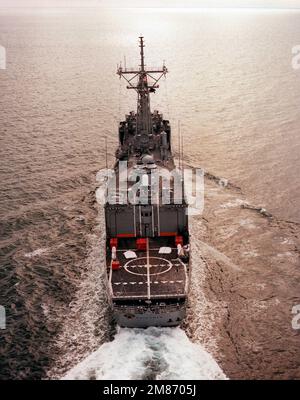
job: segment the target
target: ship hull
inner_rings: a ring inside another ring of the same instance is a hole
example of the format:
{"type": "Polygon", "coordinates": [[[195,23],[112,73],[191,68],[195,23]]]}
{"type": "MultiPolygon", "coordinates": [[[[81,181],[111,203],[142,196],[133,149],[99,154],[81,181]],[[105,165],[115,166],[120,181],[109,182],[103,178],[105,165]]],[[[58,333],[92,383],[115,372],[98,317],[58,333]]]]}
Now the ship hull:
{"type": "Polygon", "coordinates": [[[141,311],[137,309],[126,309],[114,308],[114,317],[116,322],[120,327],[137,328],[145,328],[153,326],[160,327],[171,327],[180,325],[184,318],[186,313],[185,306],[174,310],[167,307],[163,310],[154,309],[149,307],[141,311]]]}

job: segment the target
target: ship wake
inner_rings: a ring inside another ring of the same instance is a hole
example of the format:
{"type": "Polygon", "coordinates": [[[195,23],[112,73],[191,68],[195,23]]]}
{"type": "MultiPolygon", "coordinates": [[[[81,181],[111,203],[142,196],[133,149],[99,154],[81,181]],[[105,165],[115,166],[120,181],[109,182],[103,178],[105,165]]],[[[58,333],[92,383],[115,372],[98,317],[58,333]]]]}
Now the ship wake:
{"type": "Polygon", "coordinates": [[[143,380],[182,379],[226,379],[226,377],[216,362],[210,354],[206,352],[202,346],[191,342],[186,335],[184,331],[179,328],[158,328],[152,327],[147,329],[119,329],[112,342],[105,343],[96,351],[92,353],[85,359],[66,374],[62,379],[71,380],[77,379],[92,380],[112,380],[119,379],[132,380],[139,379],[143,380]]]}
{"type": "MultiPolygon", "coordinates": [[[[206,267],[201,257],[204,244],[196,237],[202,225],[192,217],[191,224],[191,232],[193,236],[192,249],[192,282],[187,317],[183,328],[161,328],[151,327],[147,329],[118,328],[112,341],[109,341],[113,334],[114,329],[110,322],[110,311],[106,297],[106,290],[104,273],[99,266],[104,265],[104,236],[100,234],[104,221],[103,209],[99,207],[98,223],[95,235],[91,235],[90,242],[90,251],[86,261],[86,270],[76,297],[72,304],[57,344],[61,355],[47,376],[51,379],[59,378],[69,380],[81,379],[86,380],[105,380],[124,379],[128,380],[197,379],[227,379],[225,375],[213,357],[218,358],[218,347],[213,334],[214,330],[213,305],[206,297],[203,289],[206,277],[206,267]]],[[[99,188],[103,190],[103,183],[99,182],[99,188]]]]}

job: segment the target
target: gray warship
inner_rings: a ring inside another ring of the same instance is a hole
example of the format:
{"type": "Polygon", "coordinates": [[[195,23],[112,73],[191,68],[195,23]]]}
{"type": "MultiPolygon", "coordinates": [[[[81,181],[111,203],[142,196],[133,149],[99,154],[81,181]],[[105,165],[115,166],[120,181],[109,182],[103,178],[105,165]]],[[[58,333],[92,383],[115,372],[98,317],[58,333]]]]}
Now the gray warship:
{"type": "Polygon", "coordinates": [[[171,148],[171,128],[168,120],[164,119],[162,114],[155,110],[151,113],[149,96],[159,88],[158,81],[168,73],[165,63],[161,68],[146,68],[144,54],[144,37],[139,37],[140,63],[138,68],[128,68],[118,65],[117,74],[128,82],[127,88],[137,91],[137,111],[131,111],[119,125],[119,145],[116,151],[116,159],[112,173],[108,178],[105,196],[106,259],[108,289],[115,320],[120,327],[144,328],[151,326],[175,326],[181,324],[185,316],[189,287],[190,273],[189,254],[188,206],[185,196],[182,169],[176,167],[171,148]]]}

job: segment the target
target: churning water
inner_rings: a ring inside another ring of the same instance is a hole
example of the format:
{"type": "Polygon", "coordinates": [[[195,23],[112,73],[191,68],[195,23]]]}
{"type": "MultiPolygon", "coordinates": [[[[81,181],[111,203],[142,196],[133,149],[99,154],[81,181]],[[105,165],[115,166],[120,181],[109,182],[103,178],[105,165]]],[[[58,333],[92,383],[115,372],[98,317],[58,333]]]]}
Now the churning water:
{"type": "Polygon", "coordinates": [[[144,330],[136,329],[120,329],[116,335],[114,341],[104,344],[96,351],[89,356],[65,375],[64,379],[105,379],[109,380],[114,379],[226,379],[225,375],[209,353],[206,352],[200,345],[194,344],[189,340],[183,330],[179,328],[153,328],[155,327],[144,330]]]}

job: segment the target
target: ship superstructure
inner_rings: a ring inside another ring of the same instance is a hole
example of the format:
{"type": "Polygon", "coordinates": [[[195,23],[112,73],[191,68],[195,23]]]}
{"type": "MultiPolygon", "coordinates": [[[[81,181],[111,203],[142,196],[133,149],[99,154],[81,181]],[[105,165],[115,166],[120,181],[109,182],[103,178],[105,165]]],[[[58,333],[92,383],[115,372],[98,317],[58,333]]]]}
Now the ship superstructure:
{"type": "Polygon", "coordinates": [[[116,163],[108,181],[105,206],[107,270],[109,293],[117,323],[121,326],[132,327],[163,326],[173,326],[181,323],[185,315],[189,284],[189,240],[187,206],[184,194],[184,185],[181,171],[175,167],[171,145],[171,130],[169,121],[164,119],[162,114],[157,111],[150,112],[150,94],[159,88],[158,81],[169,72],[164,64],[161,69],[146,69],[144,54],[144,39],[139,37],[140,53],[140,68],[130,69],[119,66],[116,73],[128,83],[127,88],[137,91],[137,109],[129,113],[119,126],[119,146],[116,152],[116,163]]]}

